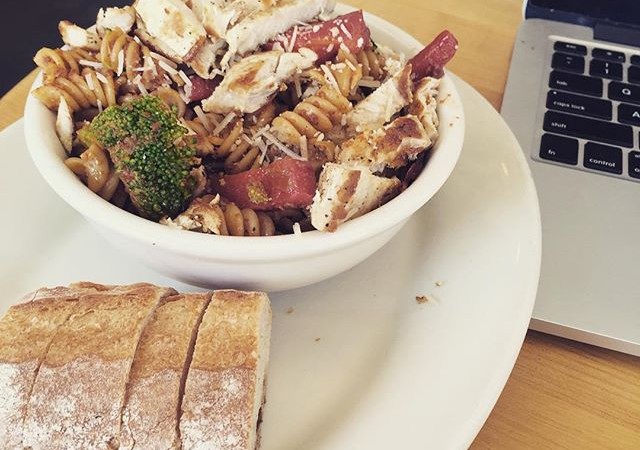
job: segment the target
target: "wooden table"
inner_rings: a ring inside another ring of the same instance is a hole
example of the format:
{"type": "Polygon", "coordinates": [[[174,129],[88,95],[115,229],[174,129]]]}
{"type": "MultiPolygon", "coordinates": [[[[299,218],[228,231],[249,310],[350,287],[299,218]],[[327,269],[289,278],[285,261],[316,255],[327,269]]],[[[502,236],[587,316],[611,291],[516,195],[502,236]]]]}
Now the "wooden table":
{"type": "MultiPolygon", "coordinates": [[[[473,449],[535,449],[552,448],[575,449],[640,449],[640,359],[534,332],[529,332],[513,372],[494,410],[473,444],[473,449]]],[[[368,10],[400,26],[425,43],[445,27],[453,31],[461,41],[461,48],[450,68],[484,95],[496,108],[500,107],[516,30],[520,20],[521,0],[396,0],[392,1],[350,0],[351,4],[368,10]]],[[[0,130],[21,117],[26,94],[34,75],[31,74],[0,100],[0,130]]]]}

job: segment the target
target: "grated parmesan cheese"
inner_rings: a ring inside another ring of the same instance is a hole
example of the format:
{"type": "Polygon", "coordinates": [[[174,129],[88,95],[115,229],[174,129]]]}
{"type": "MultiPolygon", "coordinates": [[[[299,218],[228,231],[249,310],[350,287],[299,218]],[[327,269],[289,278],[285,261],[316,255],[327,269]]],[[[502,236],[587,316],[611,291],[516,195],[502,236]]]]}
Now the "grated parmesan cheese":
{"type": "Polygon", "coordinates": [[[300,236],[302,234],[301,227],[299,223],[300,222],[295,222],[297,223],[294,223],[292,228],[293,228],[294,235],[300,236]]]}
{"type": "Polygon", "coordinates": [[[350,33],[344,24],[345,23],[341,23],[340,26],[341,31],[342,31],[349,40],[352,40],[353,38],[352,34],[350,33]]]}
{"type": "Polygon", "coordinates": [[[370,88],[377,88],[381,86],[381,85],[380,81],[375,80],[371,79],[371,80],[362,78],[364,79],[359,80],[358,85],[358,86],[370,88]]]}
{"type": "Polygon", "coordinates": [[[296,99],[299,99],[302,95],[302,90],[299,73],[295,73],[293,78],[294,80],[294,87],[295,89],[296,99]]]}
{"type": "Polygon", "coordinates": [[[278,148],[281,152],[290,157],[297,160],[302,160],[301,156],[291,150],[278,140],[274,135],[267,131],[264,131],[263,134],[265,138],[278,148]]]}
{"type": "Polygon", "coordinates": [[[151,57],[159,61],[163,61],[168,64],[175,68],[177,68],[177,64],[172,61],[169,59],[155,52],[151,52],[149,53],[151,57]]]}
{"type": "Polygon", "coordinates": [[[91,74],[87,73],[86,75],[85,73],[85,79],[88,87],[91,91],[95,91],[95,86],[93,82],[93,77],[92,79],[91,74]]]}
{"type": "Polygon", "coordinates": [[[349,59],[348,58],[345,62],[345,64],[349,67],[350,71],[351,69],[354,73],[357,69],[349,59]]]}
{"type": "Polygon", "coordinates": [[[300,138],[300,149],[301,155],[304,160],[308,160],[309,158],[308,148],[308,144],[306,135],[301,135],[300,138]]]}
{"type": "Polygon", "coordinates": [[[227,115],[218,126],[214,129],[212,134],[215,136],[218,136],[220,132],[224,130],[229,123],[236,117],[236,115],[233,111],[227,114],[227,115]]]}
{"type": "Polygon", "coordinates": [[[298,34],[298,26],[294,26],[294,27],[291,40],[289,43],[288,50],[286,51],[291,52],[292,52],[296,42],[298,34]]]}
{"type": "Polygon", "coordinates": [[[261,151],[261,153],[259,159],[259,164],[262,165],[265,159],[268,148],[264,141],[263,142],[262,138],[257,138],[259,139],[254,139],[255,142],[258,147],[261,151]]]}
{"type": "Polygon", "coordinates": [[[172,75],[177,75],[178,73],[178,71],[176,69],[169,65],[165,62],[161,60],[158,63],[160,67],[168,73],[172,75]]]}
{"type": "Polygon", "coordinates": [[[97,69],[102,69],[103,67],[102,63],[93,61],[83,60],[85,59],[81,59],[77,62],[81,65],[91,67],[97,69]]]}
{"type": "Polygon", "coordinates": [[[200,120],[202,124],[209,133],[211,133],[213,129],[213,128],[208,118],[204,112],[203,111],[200,105],[198,105],[194,107],[194,111],[197,116],[200,120]]]}
{"type": "Polygon", "coordinates": [[[334,89],[338,91],[340,90],[337,81],[334,76],[330,69],[324,64],[320,66],[323,72],[327,81],[331,84],[334,89]]]}
{"type": "Polygon", "coordinates": [[[118,76],[120,76],[124,70],[125,60],[125,54],[123,49],[122,48],[119,52],[117,57],[118,61],[117,71],[116,72],[118,76]]]}
{"type": "Polygon", "coordinates": [[[105,84],[108,84],[108,80],[102,73],[96,72],[96,76],[98,80],[105,84]]]}
{"type": "Polygon", "coordinates": [[[184,72],[184,71],[181,70],[177,73],[187,86],[192,86],[193,83],[192,82],[184,72]]]}

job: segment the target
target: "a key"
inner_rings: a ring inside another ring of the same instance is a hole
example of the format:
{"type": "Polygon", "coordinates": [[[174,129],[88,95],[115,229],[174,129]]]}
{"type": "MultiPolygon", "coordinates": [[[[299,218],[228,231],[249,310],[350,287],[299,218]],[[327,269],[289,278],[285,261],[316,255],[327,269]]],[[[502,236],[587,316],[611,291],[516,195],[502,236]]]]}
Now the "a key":
{"type": "Polygon", "coordinates": [[[549,88],[573,92],[600,97],[603,93],[603,82],[600,78],[595,78],[574,74],[557,71],[553,71],[550,75],[549,84],[549,88]]]}
{"type": "Polygon", "coordinates": [[[541,141],[539,156],[543,159],[549,160],[572,165],[577,165],[578,159],[578,140],[549,134],[543,134],[541,141]]]}
{"type": "Polygon", "coordinates": [[[617,174],[622,174],[622,151],[620,148],[589,142],[585,144],[584,153],[584,165],[585,167],[600,171],[617,174]]]}
{"type": "Polygon", "coordinates": [[[632,83],[640,84],[640,67],[634,66],[630,66],[628,70],[628,80],[631,84],[632,83]]]}
{"type": "Polygon", "coordinates": [[[608,61],[593,59],[590,63],[590,69],[589,71],[590,75],[604,78],[618,80],[622,80],[623,76],[623,69],[621,64],[608,61]]]}
{"type": "Polygon", "coordinates": [[[563,54],[561,53],[554,53],[552,60],[552,67],[555,69],[562,70],[570,72],[582,74],[584,72],[585,64],[584,58],[580,56],[563,54]]]}
{"type": "Polygon", "coordinates": [[[633,147],[633,127],[581,117],[550,111],[545,113],[543,126],[545,131],[616,145],[627,147],[633,147]]]}
{"type": "Polygon", "coordinates": [[[640,86],[636,85],[629,84],[616,82],[610,82],[608,88],[608,95],[611,100],[640,104],[640,86]]]}
{"type": "Polygon", "coordinates": [[[618,122],[631,125],[640,126],[640,106],[630,105],[631,104],[620,103],[618,107],[618,122]]]}
{"type": "Polygon", "coordinates": [[[602,49],[598,48],[594,48],[592,51],[593,58],[595,58],[609,61],[623,63],[626,61],[626,57],[624,53],[615,51],[602,49]]]}
{"type": "Polygon", "coordinates": [[[640,179],[640,152],[636,151],[629,152],[628,158],[629,176],[640,179]]]}
{"type": "Polygon", "coordinates": [[[610,101],[572,94],[562,92],[555,90],[548,91],[546,107],[550,109],[608,120],[612,120],[612,104],[610,101]]]}
{"type": "Polygon", "coordinates": [[[554,49],[559,52],[567,53],[584,56],[587,54],[587,50],[586,46],[570,43],[558,41],[554,45],[554,49]]]}

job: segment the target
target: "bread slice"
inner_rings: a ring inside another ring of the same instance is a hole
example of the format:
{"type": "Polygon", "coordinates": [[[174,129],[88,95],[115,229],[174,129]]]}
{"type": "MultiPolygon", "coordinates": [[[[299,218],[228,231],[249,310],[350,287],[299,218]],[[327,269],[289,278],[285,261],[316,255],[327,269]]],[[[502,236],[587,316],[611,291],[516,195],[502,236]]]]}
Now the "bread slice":
{"type": "Polygon", "coordinates": [[[58,329],[67,320],[74,310],[79,297],[83,294],[96,291],[93,287],[84,286],[71,288],[61,287],[49,289],[40,289],[24,297],[25,302],[11,307],[0,322],[0,440],[2,447],[7,449],[22,448],[22,426],[26,415],[28,402],[39,368],[58,329]]]}
{"type": "Polygon", "coordinates": [[[179,449],[178,419],[182,393],[189,361],[192,354],[199,325],[212,293],[174,295],[163,300],[142,335],[130,374],[122,417],[122,426],[119,445],[119,449],[133,449],[156,450],[179,449]]]}
{"type": "Polygon", "coordinates": [[[173,289],[159,288],[145,283],[131,286],[116,287],[111,290],[84,295],[79,299],[73,313],[57,332],[40,367],[29,401],[24,428],[23,444],[33,450],[46,449],[94,449],[107,448],[109,441],[117,437],[119,431],[126,384],[133,359],[141,333],[151,314],[162,298],[176,293],[173,289]]]}
{"type": "Polygon", "coordinates": [[[180,419],[180,430],[183,449],[254,450],[258,439],[257,429],[259,413],[263,402],[265,373],[269,355],[269,343],[271,324],[271,309],[266,294],[241,292],[228,290],[214,292],[199,329],[192,360],[187,377],[182,405],[182,415],[180,419]]]}

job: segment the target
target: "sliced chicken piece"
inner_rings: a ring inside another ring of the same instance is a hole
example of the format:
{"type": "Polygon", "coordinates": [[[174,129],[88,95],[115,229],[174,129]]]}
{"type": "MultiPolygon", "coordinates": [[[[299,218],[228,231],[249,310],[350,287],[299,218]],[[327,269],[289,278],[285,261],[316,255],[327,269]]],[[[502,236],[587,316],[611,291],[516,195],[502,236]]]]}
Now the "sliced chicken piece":
{"type": "Polygon", "coordinates": [[[100,39],[98,35],[76,25],[68,21],[65,20],[60,22],[58,28],[61,36],[64,43],[72,47],[96,51],[100,49],[100,39]]]}
{"type": "Polygon", "coordinates": [[[181,0],[136,0],[134,6],[138,15],[138,26],[153,40],[148,43],[156,46],[157,50],[169,57],[180,62],[188,62],[193,58],[204,43],[207,37],[206,31],[194,13],[181,0]]]}
{"type": "Polygon", "coordinates": [[[218,38],[224,38],[229,27],[246,17],[254,11],[262,7],[260,0],[190,0],[190,6],[192,10],[201,22],[209,35],[218,38]]]}
{"type": "Polygon", "coordinates": [[[73,144],[74,123],[72,113],[63,95],[61,96],[56,119],[56,132],[65,150],[68,154],[71,152],[73,144]]]}
{"type": "Polygon", "coordinates": [[[409,106],[408,111],[419,118],[429,138],[433,143],[438,139],[438,132],[439,120],[437,112],[439,88],[441,79],[426,77],[419,81],[414,91],[414,100],[409,106]]]}
{"type": "Polygon", "coordinates": [[[227,31],[225,38],[229,44],[229,51],[226,57],[227,61],[238,53],[242,55],[255,49],[273,38],[277,35],[286,31],[301,22],[307,22],[317,17],[321,14],[332,11],[335,6],[335,0],[282,0],[272,6],[272,2],[263,2],[263,7],[254,11],[227,31]]]}
{"type": "Polygon", "coordinates": [[[432,142],[419,119],[415,115],[401,116],[382,128],[376,130],[366,131],[343,143],[338,156],[338,162],[351,165],[366,166],[374,173],[380,172],[386,168],[396,169],[404,166],[410,161],[415,160],[420,153],[431,146],[432,142]]]}
{"type": "Polygon", "coordinates": [[[218,56],[216,52],[224,43],[221,39],[214,43],[211,39],[207,39],[201,47],[195,54],[188,64],[195,72],[199,76],[205,79],[210,79],[215,78],[216,74],[212,72],[215,69],[218,56]]]}
{"type": "Polygon", "coordinates": [[[206,195],[202,197],[194,199],[186,210],[174,219],[167,217],[160,220],[161,224],[166,225],[172,228],[220,235],[224,226],[224,216],[219,204],[220,196],[206,195]]]}
{"type": "Polygon", "coordinates": [[[285,53],[275,50],[251,55],[244,58],[230,68],[222,82],[208,99],[203,102],[204,111],[225,114],[231,112],[254,113],[268,102],[276,93],[281,84],[292,77],[295,72],[311,67],[317,58],[314,52],[307,51],[300,53],[285,53]]]}
{"type": "Polygon", "coordinates": [[[371,173],[368,168],[342,165],[328,162],[324,167],[319,180],[318,188],[310,211],[312,224],[317,230],[333,232],[338,226],[346,221],[360,216],[382,205],[398,194],[401,186],[400,180],[396,178],[386,178],[377,176],[371,173]]]}
{"type": "Polygon", "coordinates": [[[377,129],[381,127],[390,120],[393,115],[413,101],[411,75],[412,69],[410,65],[406,65],[403,69],[376,89],[373,93],[357,104],[351,112],[346,117],[348,127],[352,130],[358,132],[377,129]]]}
{"type": "Polygon", "coordinates": [[[129,33],[135,23],[136,17],[136,13],[134,8],[130,6],[126,6],[122,8],[115,7],[101,8],[98,13],[96,24],[97,31],[100,36],[103,36],[107,30],[112,30],[119,27],[124,33],[129,33]]]}

